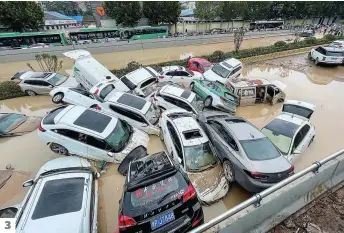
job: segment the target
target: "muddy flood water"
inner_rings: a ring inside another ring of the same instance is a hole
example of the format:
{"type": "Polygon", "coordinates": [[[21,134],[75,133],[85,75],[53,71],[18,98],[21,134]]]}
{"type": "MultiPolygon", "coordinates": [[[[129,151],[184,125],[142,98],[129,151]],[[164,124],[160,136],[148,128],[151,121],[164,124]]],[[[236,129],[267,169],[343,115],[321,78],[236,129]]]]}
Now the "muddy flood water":
{"type": "MultiPolygon", "coordinates": [[[[306,59],[307,55],[301,55],[283,58],[251,65],[244,66],[243,77],[248,78],[265,78],[269,80],[280,80],[287,85],[287,99],[294,99],[309,102],[316,105],[316,110],[311,119],[316,129],[316,136],[314,142],[295,163],[296,172],[329,155],[343,148],[342,132],[344,132],[344,125],[342,121],[344,117],[344,108],[342,102],[344,98],[344,67],[316,67],[306,59]]],[[[11,164],[14,169],[18,171],[0,191],[0,207],[15,204],[21,201],[27,190],[21,187],[22,180],[33,176],[46,161],[58,157],[40,142],[36,131],[19,137],[0,139],[0,170],[5,170],[6,165],[11,164]]],[[[124,178],[117,173],[117,165],[107,165],[106,173],[102,174],[100,179],[98,224],[100,233],[114,233],[117,229],[117,223],[118,201],[121,197],[124,178]]],[[[23,97],[0,102],[0,112],[18,112],[33,116],[42,116],[54,106],[51,102],[51,98],[46,96],[37,97],[23,97]]],[[[280,113],[282,105],[256,104],[258,105],[238,108],[236,115],[244,117],[260,128],[280,113]]],[[[205,217],[206,221],[220,214],[250,197],[251,195],[234,183],[225,198],[217,203],[204,208],[205,217]]],[[[148,148],[149,153],[159,152],[165,148],[158,137],[151,137],[148,148]]]]}

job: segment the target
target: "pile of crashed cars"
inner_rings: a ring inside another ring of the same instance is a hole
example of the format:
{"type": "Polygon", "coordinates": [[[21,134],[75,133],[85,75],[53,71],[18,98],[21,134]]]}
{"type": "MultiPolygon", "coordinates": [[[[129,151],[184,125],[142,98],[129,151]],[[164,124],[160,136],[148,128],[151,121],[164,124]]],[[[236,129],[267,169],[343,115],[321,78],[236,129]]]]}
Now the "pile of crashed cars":
{"type": "Polygon", "coordinates": [[[35,179],[25,182],[23,186],[31,188],[21,205],[1,210],[0,217],[17,216],[17,227],[28,232],[35,229],[56,228],[60,232],[97,232],[98,179],[99,175],[84,158],[104,162],[119,163],[118,172],[126,176],[122,197],[119,202],[118,226],[120,232],[185,232],[202,224],[204,220],[202,205],[210,205],[222,199],[228,192],[232,183],[236,182],[249,192],[258,193],[295,173],[293,163],[314,139],[315,129],[309,120],[316,107],[312,104],[293,100],[285,101],[285,84],[279,81],[239,79],[243,68],[241,62],[233,58],[214,64],[202,58],[190,58],[187,68],[180,66],[170,66],[155,70],[150,67],[142,67],[125,75],[119,79],[93,58],[88,51],[76,50],[64,53],[75,61],[74,78],[48,73],[16,74],[15,78],[22,79],[19,85],[28,95],[50,93],[53,102],[62,105],[51,111],[44,117],[38,127],[39,138],[53,151],[61,155],[75,155],[80,157],[63,157],[47,162],[39,171],[35,179]],[[235,116],[236,107],[265,103],[273,104],[284,101],[282,113],[260,130],[244,118],[235,116]],[[166,147],[165,151],[149,155],[146,150],[150,134],[160,136],[166,147]],[[32,80],[48,83],[43,92],[28,86],[32,80]],[[35,221],[44,219],[50,223],[37,225],[35,221]]]}

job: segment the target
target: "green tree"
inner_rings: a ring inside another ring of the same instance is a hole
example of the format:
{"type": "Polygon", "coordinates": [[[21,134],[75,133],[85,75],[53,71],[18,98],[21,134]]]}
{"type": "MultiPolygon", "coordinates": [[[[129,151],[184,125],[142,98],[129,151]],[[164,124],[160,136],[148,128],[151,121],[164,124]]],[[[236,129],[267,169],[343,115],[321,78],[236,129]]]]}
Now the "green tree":
{"type": "Polygon", "coordinates": [[[242,16],[244,20],[248,20],[252,21],[259,20],[267,19],[267,15],[268,15],[271,8],[271,6],[272,2],[268,1],[252,1],[248,2],[242,2],[243,6],[241,7],[244,8],[243,14],[242,16]]]}
{"type": "Polygon", "coordinates": [[[233,26],[234,20],[242,16],[244,13],[246,5],[245,2],[235,1],[222,1],[224,2],[220,2],[220,7],[219,15],[221,18],[222,19],[229,22],[232,21],[232,28],[233,26]]]}
{"type": "Polygon", "coordinates": [[[112,1],[106,1],[102,4],[104,4],[104,9],[107,15],[113,19],[115,19],[117,24],[121,24],[124,26],[128,26],[132,27],[137,25],[142,15],[140,2],[130,1],[123,2],[119,1],[114,2],[112,1]]]}
{"type": "Polygon", "coordinates": [[[43,23],[44,14],[42,8],[35,2],[26,2],[4,1],[0,3],[0,23],[4,25],[9,27],[15,31],[21,32],[25,29],[38,29],[43,23]]]}
{"type": "Polygon", "coordinates": [[[50,2],[45,2],[46,9],[49,11],[55,11],[68,16],[82,15],[83,13],[78,4],[78,2],[68,1],[48,1],[50,2]]]}
{"type": "Polygon", "coordinates": [[[196,6],[195,10],[194,11],[195,16],[199,19],[207,21],[211,21],[215,19],[217,17],[221,15],[221,4],[220,2],[210,1],[197,1],[195,6],[196,6]]]}

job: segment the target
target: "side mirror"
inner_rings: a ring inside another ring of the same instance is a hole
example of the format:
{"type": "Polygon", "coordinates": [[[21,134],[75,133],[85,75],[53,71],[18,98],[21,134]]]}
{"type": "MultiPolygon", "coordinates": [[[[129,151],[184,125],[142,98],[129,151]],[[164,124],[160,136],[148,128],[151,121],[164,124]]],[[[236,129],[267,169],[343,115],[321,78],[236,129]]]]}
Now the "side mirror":
{"type": "Polygon", "coordinates": [[[23,183],[23,187],[29,187],[33,185],[34,183],[33,179],[29,179],[31,180],[28,180],[23,183]]]}
{"type": "Polygon", "coordinates": [[[301,154],[301,151],[296,149],[294,149],[293,152],[293,154],[301,154]]]}
{"type": "Polygon", "coordinates": [[[110,157],[114,157],[114,153],[113,152],[109,152],[106,154],[110,157]]]}

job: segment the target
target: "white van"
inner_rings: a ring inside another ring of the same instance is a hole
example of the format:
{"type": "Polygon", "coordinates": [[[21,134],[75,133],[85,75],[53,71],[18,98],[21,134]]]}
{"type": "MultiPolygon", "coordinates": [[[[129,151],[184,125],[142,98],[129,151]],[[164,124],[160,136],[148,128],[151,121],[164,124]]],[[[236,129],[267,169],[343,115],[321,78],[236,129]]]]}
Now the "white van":
{"type": "Polygon", "coordinates": [[[129,88],[113,74],[105,67],[96,60],[91,55],[88,51],[82,50],[74,50],[68,52],[62,53],[67,57],[71,58],[75,61],[73,69],[73,74],[78,83],[80,83],[82,87],[88,91],[94,86],[103,81],[107,80],[111,80],[113,85],[114,85],[116,90],[123,92],[128,92],[129,88]]]}

